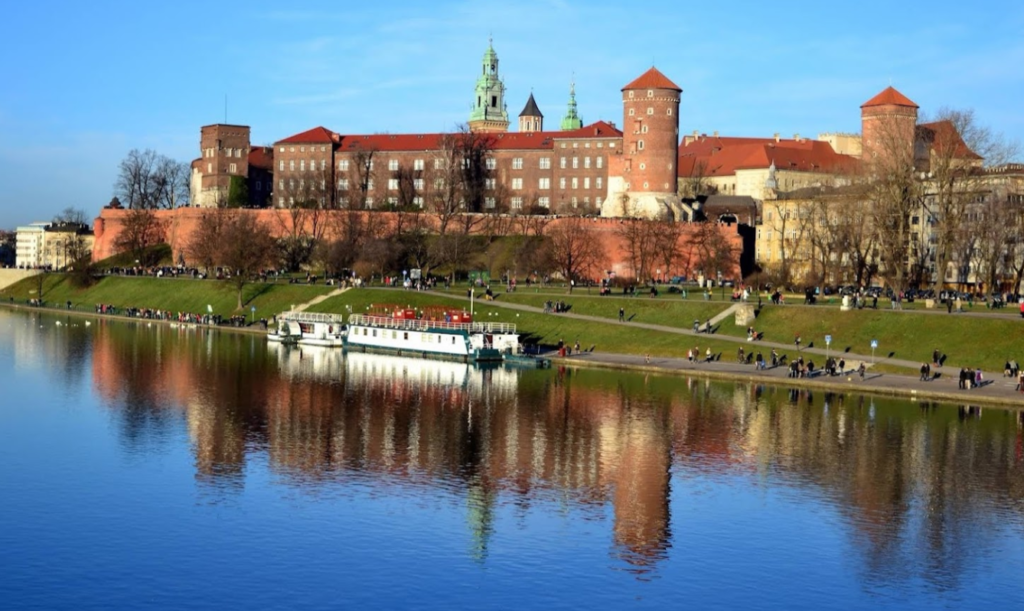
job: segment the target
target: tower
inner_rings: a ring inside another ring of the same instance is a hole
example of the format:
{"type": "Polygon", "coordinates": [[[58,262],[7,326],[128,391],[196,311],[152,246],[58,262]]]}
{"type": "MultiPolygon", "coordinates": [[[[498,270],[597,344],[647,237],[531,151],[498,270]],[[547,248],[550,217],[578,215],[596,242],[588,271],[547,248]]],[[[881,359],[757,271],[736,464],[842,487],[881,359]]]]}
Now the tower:
{"type": "Polygon", "coordinates": [[[582,128],[583,123],[578,114],[575,96],[574,78],[570,85],[570,94],[566,114],[562,120],[561,127],[561,131],[569,131],[582,128]]]}
{"type": "Polygon", "coordinates": [[[526,133],[543,131],[543,116],[536,103],[532,91],[523,110],[519,116],[519,132],[526,133]]]}
{"type": "Polygon", "coordinates": [[[482,72],[477,81],[475,91],[475,98],[468,124],[471,131],[486,132],[503,132],[507,131],[509,123],[504,97],[505,89],[499,75],[499,61],[490,39],[489,45],[483,57],[482,66],[482,72]]]}
{"type": "Polygon", "coordinates": [[[907,163],[913,164],[916,127],[919,106],[894,88],[890,86],[861,106],[862,120],[862,158],[866,163],[874,165],[880,164],[907,163]]]}
{"type": "Polygon", "coordinates": [[[208,207],[221,205],[227,202],[233,177],[247,179],[249,170],[248,159],[250,151],[250,127],[240,125],[214,124],[201,127],[201,136],[200,141],[201,157],[193,162],[192,167],[191,191],[192,205],[199,207],[208,207]]]}
{"type": "Polygon", "coordinates": [[[678,148],[678,111],[682,89],[653,67],[622,89],[623,109],[623,154],[610,160],[608,185],[609,192],[602,209],[602,216],[622,216],[681,220],[691,213],[679,200],[677,182],[678,148]]]}

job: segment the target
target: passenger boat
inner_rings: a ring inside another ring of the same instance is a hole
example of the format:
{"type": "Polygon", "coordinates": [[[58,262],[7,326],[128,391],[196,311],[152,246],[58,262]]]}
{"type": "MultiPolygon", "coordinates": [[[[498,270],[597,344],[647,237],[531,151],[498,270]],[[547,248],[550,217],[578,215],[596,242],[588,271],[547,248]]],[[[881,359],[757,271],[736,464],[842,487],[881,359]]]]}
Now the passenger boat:
{"type": "Polygon", "coordinates": [[[451,359],[467,362],[501,362],[504,354],[517,354],[521,350],[515,324],[492,322],[474,322],[470,314],[460,309],[431,306],[419,311],[390,305],[377,305],[368,314],[353,314],[349,316],[344,345],[348,351],[375,351],[410,356],[451,359]]]}
{"type": "Polygon", "coordinates": [[[286,312],[278,316],[277,327],[268,334],[268,341],[290,344],[331,347],[344,347],[345,328],[343,316],[332,314],[304,312],[286,312]]]}

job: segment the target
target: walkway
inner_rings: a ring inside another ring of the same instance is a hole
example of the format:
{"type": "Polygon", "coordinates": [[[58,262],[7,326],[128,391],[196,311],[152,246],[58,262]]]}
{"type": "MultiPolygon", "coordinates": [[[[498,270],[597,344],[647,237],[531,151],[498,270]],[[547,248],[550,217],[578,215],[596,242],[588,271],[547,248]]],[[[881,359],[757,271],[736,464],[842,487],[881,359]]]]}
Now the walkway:
{"type": "Polygon", "coordinates": [[[309,308],[319,304],[326,300],[340,295],[349,290],[350,290],[350,287],[345,287],[336,289],[326,294],[317,297],[305,303],[292,307],[291,311],[296,312],[302,312],[309,308]]]}

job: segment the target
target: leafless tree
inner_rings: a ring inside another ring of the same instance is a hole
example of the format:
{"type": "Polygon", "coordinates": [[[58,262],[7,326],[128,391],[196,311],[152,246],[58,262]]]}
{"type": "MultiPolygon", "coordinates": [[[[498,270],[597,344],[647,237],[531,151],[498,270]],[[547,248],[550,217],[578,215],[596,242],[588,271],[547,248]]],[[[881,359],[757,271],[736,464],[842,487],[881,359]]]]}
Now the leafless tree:
{"type": "Polygon", "coordinates": [[[148,209],[171,208],[186,205],[189,200],[189,188],[190,168],[188,164],[175,161],[148,149],[144,151],[132,149],[120,163],[118,175],[114,186],[115,194],[129,209],[144,208],[148,209]]]}
{"type": "Polygon", "coordinates": [[[245,211],[236,211],[229,214],[221,227],[222,236],[217,257],[221,264],[231,269],[230,283],[237,290],[237,309],[242,309],[244,288],[258,272],[274,262],[275,243],[270,229],[258,219],[256,213],[245,211]]]}
{"type": "Polygon", "coordinates": [[[561,273],[567,284],[568,292],[572,292],[574,280],[590,278],[603,259],[600,245],[595,239],[589,220],[574,216],[561,219],[547,227],[547,233],[550,243],[552,260],[556,269],[561,273]]]}
{"type": "Polygon", "coordinates": [[[156,215],[153,210],[146,208],[133,208],[126,213],[119,232],[114,242],[115,249],[119,252],[128,252],[145,267],[156,263],[155,256],[151,247],[165,241],[165,224],[156,215]]]}
{"type": "Polygon", "coordinates": [[[77,224],[82,225],[86,223],[86,217],[85,212],[79,209],[70,206],[67,207],[53,218],[53,222],[59,224],[77,224]]]}
{"type": "Polygon", "coordinates": [[[722,232],[720,227],[717,223],[709,221],[692,224],[694,230],[690,235],[689,244],[693,251],[693,268],[702,272],[705,276],[709,277],[719,274],[726,276],[730,274],[735,266],[736,256],[735,249],[722,232]]]}
{"type": "Polygon", "coordinates": [[[195,265],[203,267],[208,275],[219,262],[220,250],[224,237],[224,227],[231,213],[219,208],[212,208],[203,210],[195,231],[186,247],[189,258],[195,265]]]}

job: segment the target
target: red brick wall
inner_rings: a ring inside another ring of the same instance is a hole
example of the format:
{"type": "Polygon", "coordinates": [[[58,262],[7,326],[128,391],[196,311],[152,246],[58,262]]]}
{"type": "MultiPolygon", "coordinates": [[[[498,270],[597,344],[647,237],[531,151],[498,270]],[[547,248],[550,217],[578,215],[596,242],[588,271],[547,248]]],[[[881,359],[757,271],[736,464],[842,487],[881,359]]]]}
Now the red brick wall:
{"type": "Polygon", "coordinates": [[[622,177],[629,183],[628,192],[676,193],[678,155],[678,115],[680,96],[679,92],[671,89],[633,89],[623,91],[623,134],[622,177]]]}

